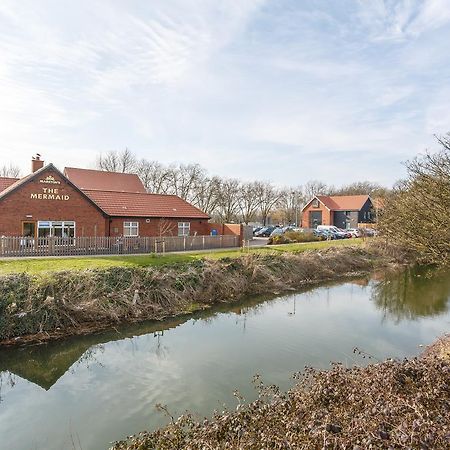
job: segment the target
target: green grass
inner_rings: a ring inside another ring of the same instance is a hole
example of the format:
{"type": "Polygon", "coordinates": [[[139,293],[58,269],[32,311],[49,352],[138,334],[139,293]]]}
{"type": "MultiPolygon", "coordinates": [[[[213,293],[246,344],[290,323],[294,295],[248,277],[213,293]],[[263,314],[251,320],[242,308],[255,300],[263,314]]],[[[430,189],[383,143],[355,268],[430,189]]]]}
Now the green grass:
{"type": "Polygon", "coordinates": [[[191,252],[161,255],[128,255],[97,257],[39,258],[4,259],[0,261],[0,274],[28,272],[34,274],[43,272],[69,270],[80,270],[96,268],[123,267],[146,267],[189,262],[200,259],[211,259],[234,258],[238,257],[245,253],[267,254],[281,252],[289,252],[296,253],[311,250],[340,246],[359,245],[363,243],[362,239],[345,240],[290,244],[285,244],[274,246],[266,246],[243,251],[234,249],[228,250],[220,250],[208,252],[191,252]]]}

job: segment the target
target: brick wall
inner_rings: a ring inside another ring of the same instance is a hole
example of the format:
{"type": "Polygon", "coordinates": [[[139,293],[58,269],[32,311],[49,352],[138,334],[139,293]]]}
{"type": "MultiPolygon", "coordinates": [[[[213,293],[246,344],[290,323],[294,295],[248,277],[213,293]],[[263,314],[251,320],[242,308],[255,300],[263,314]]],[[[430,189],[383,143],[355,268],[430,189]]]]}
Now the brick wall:
{"type": "Polygon", "coordinates": [[[76,236],[104,236],[106,232],[107,220],[99,209],[98,209],[77,190],[70,185],[53,169],[49,168],[38,175],[37,179],[27,182],[11,194],[0,200],[0,236],[22,236],[22,223],[26,222],[51,220],[56,221],[64,220],[76,222],[76,236]],[[53,176],[56,183],[40,183],[48,176],[53,176]]]}
{"type": "Polygon", "coordinates": [[[239,245],[243,244],[242,243],[243,235],[243,225],[241,224],[227,224],[209,223],[209,230],[208,234],[210,234],[213,230],[217,230],[218,234],[221,235],[235,235],[239,236],[239,245]]]}
{"type": "Polygon", "coordinates": [[[163,235],[168,236],[178,236],[178,222],[190,222],[190,234],[192,237],[195,233],[198,235],[210,235],[210,230],[208,220],[191,219],[179,218],[181,219],[137,218],[116,218],[110,218],[109,230],[111,236],[123,236],[123,223],[130,221],[139,223],[139,236],[143,237],[150,236],[158,236],[161,234],[160,230],[164,231],[163,235]]]}
{"type": "Polygon", "coordinates": [[[332,216],[331,212],[320,202],[318,207],[313,207],[313,201],[311,201],[305,208],[302,213],[302,228],[310,228],[310,212],[321,211],[322,215],[322,225],[333,225],[332,216]]]}

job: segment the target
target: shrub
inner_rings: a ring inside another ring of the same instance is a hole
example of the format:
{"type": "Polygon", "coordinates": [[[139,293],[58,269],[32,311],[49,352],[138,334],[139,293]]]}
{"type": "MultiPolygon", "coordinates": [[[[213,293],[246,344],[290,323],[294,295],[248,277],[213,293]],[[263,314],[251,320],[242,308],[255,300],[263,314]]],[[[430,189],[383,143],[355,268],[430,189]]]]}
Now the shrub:
{"type": "Polygon", "coordinates": [[[314,242],[324,240],[316,236],[312,232],[308,232],[288,231],[282,235],[278,235],[270,238],[267,244],[273,245],[293,243],[310,242],[314,242]]]}
{"type": "MultiPolygon", "coordinates": [[[[144,432],[114,445],[113,450],[234,449],[438,449],[448,448],[449,439],[450,365],[447,360],[431,355],[430,357],[400,361],[389,361],[364,367],[347,368],[339,364],[333,364],[329,371],[322,371],[310,368],[295,376],[298,384],[285,394],[274,385],[265,386],[259,377],[255,377],[255,383],[259,391],[258,400],[248,404],[240,403],[236,409],[215,413],[212,419],[196,420],[192,414],[185,414],[165,427],[152,432],[144,432]]],[[[168,414],[167,407],[160,406],[161,410],[168,414]]],[[[361,353],[356,347],[353,353],[361,353]]]]}
{"type": "Polygon", "coordinates": [[[416,255],[420,262],[441,264],[450,262],[450,229],[448,225],[448,219],[450,215],[450,133],[447,137],[438,139],[442,146],[442,150],[434,154],[425,154],[407,163],[408,175],[407,179],[399,183],[391,196],[387,200],[384,211],[380,217],[379,226],[380,233],[386,240],[388,247],[398,247],[416,255]]]}

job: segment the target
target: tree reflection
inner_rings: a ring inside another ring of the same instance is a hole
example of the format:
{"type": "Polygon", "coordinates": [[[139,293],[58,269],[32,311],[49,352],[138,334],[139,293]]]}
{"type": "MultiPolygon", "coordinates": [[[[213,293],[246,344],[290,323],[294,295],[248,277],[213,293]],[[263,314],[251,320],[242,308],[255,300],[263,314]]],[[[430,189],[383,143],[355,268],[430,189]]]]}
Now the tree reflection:
{"type": "Polygon", "coordinates": [[[448,310],[448,306],[450,295],[450,272],[438,272],[429,268],[423,268],[421,269],[412,269],[406,270],[400,273],[388,274],[380,281],[376,282],[372,289],[371,299],[377,307],[383,311],[385,317],[393,319],[398,323],[403,320],[413,320],[422,317],[438,315],[444,313],[448,310]]]}
{"type": "Polygon", "coordinates": [[[16,382],[16,376],[12,373],[8,371],[2,371],[4,372],[0,372],[0,404],[3,400],[2,393],[2,389],[4,384],[7,386],[11,387],[11,388],[15,386],[16,382]]]}

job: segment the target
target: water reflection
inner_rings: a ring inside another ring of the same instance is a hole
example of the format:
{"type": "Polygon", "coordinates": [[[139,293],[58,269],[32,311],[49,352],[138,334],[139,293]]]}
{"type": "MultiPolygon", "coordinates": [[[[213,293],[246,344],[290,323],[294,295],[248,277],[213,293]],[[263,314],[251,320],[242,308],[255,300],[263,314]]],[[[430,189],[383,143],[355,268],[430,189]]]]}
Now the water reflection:
{"type": "Polygon", "coordinates": [[[84,450],[107,448],[110,441],[146,429],[151,429],[166,423],[166,418],[153,410],[156,403],[167,404],[174,416],[188,409],[202,416],[209,416],[214,409],[222,409],[223,404],[234,406],[233,391],[237,389],[250,402],[256,394],[250,380],[258,372],[267,384],[276,384],[285,390],[291,385],[290,375],[306,366],[328,368],[330,361],[339,361],[347,365],[368,363],[351,352],[355,346],[380,360],[390,357],[403,357],[418,354],[420,344],[427,344],[449,329],[450,274],[424,271],[383,274],[320,286],[276,298],[272,296],[255,298],[231,305],[223,304],[202,312],[161,322],[150,322],[121,327],[117,330],[29,347],[0,350],[0,448],[16,449],[31,448],[50,450],[72,447],[72,437],[77,436],[84,450]]]}
{"type": "Polygon", "coordinates": [[[379,309],[383,311],[385,318],[393,319],[398,323],[403,320],[413,320],[422,317],[438,315],[445,313],[448,309],[448,302],[450,294],[450,277],[448,272],[444,271],[438,271],[428,268],[415,268],[406,270],[401,273],[397,273],[385,274],[382,280],[375,283],[372,289],[371,299],[379,309]]]}
{"type": "MultiPolygon", "coordinates": [[[[235,323],[244,334],[248,316],[254,317],[263,311],[265,302],[271,300],[273,296],[252,298],[232,305],[224,304],[190,315],[182,316],[163,321],[152,321],[122,326],[117,330],[70,338],[45,344],[0,350],[0,373],[20,376],[48,391],[66,372],[75,370],[80,364],[88,368],[92,364],[102,365],[97,358],[104,350],[103,344],[144,335],[153,335],[155,342],[151,350],[160,360],[169,356],[169,347],[163,343],[164,332],[177,327],[190,320],[194,323],[198,321],[212,325],[217,315],[224,312],[235,314],[235,323]]],[[[379,272],[369,277],[362,277],[349,280],[349,284],[364,288],[370,288],[370,297],[375,306],[383,312],[383,320],[390,319],[397,323],[403,320],[413,320],[417,318],[442,314],[447,312],[450,295],[450,273],[426,269],[409,269],[402,272],[379,272]]],[[[290,310],[286,312],[288,316],[296,316],[298,296],[293,294],[290,310]]],[[[327,304],[330,302],[330,291],[340,283],[331,282],[324,287],[327,304]]],[[[131,347],[138,345],[136,339],[131,339],[131,347]]],[[[310,288],[302,290],[307,293],[310,288]]]]}
{"type": "MultiPolygon", "coordinates": [[[[168,320],[161,322],[147,322],[136,325],[123,327],[118,331],[113,331],[83,336],[72,337],[68,339],[51,342],[47,344],[5,349],[0,352],[0,372],[6,372],[13,373],[38,385],[47,391],[69,370],[74,371],[76,366],[83,365],[89,368],[89,365],[95,363],[99,364],[97,356],[103,352],[105,343],[112,342],[147,334],[153,334],[157,341],[154,351],[161,358],[169,350],[162,345],[161,338],[166,330],[176,327],[190,319],[186,316],[178,319],[168,320]]],[[[132,346],[136,342],[131,340],[132,346]]]]}

